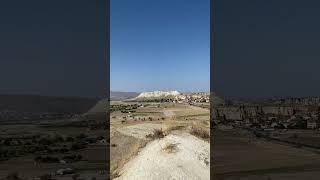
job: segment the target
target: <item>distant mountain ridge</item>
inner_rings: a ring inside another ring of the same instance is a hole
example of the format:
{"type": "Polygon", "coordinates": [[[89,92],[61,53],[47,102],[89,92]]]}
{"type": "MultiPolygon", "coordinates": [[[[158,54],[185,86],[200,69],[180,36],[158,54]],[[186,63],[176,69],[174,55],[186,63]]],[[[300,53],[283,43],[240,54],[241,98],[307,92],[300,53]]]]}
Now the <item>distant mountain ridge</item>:
{"type": "Polygon", "coordinates": [[[0,97],[0,111],[9,111],[37,113],[39,112],[60,113],[75,113],[77,114],[86,112],[97,103],[99,99],[97,98],[72,97],[66,97],[60,96],[62,97],[50,96],[32,95],[10,94],[2,94],[0,97]]]}
{"type": "Polygon", "coordinates": [[[113,101],[118,101],[134,98],[136,97],[140,94],[136,92],[126,92],[114,91],[110,91],[110,100],[113,101]]]}

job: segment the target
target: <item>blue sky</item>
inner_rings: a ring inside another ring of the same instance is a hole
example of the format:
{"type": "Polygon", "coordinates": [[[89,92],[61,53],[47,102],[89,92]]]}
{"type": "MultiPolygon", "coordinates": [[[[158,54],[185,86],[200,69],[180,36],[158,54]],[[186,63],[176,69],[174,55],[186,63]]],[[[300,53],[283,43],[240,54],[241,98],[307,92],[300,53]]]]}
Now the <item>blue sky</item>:
{"type": "Polygon", "coordinates": [[[190,91],[209,91],[210,81],[210,41],[209,37],[210,33],[210,13],[209,0],[111,0],[110,25],[110,82],[112,91],[134,91],[139,92],[143,91],[164,90],[176,90],[185,92],[190,91]]]}

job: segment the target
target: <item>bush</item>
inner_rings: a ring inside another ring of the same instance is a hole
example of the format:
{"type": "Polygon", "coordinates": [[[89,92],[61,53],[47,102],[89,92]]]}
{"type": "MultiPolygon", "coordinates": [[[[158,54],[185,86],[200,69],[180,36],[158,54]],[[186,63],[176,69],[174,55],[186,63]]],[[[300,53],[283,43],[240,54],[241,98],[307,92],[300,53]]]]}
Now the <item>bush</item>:
{"type": "Polygon", "coordinates": [[[165,134],[162,129],[154,129],[154,130],[153,134],[146,135],[147,138],[158,139],[162,138],[166,135],[165,134]]]}
{"type": "Polygon", "coordinates": [[[210,137],[210,135],[208,131],[200,127],[192,126],[191,129],[190,134],[194,135],[195,136],[199,137],[203,139],[209,139],[210,137]]]}

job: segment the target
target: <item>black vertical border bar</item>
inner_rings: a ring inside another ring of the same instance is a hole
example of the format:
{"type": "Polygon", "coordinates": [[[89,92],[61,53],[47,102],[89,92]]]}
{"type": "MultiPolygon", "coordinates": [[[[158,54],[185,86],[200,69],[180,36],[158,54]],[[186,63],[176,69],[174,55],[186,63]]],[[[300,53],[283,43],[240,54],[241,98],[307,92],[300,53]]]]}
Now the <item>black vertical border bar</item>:
{"type": "Polygon", "coordinates": [[[106,170],[107,174],[106,179],[110,179],[110,144],[109,146],[110,138],[110,91],[110,0],[104,0],[106,4],[105,5],[105,32],[105,56],[104,54],[105,58],[106,68],[107,69],[106,74],[107,79],[106,86],[106,96],[107,104],[106,109],[107,117],[106,122],[107,120],[106,133],[106,139],[107,141],[106,146],[107,144],[106,153],[106,163],[107,165],[106,170]]]}
{"type": "Polygon", "coordinates": [[[109,144],[110,140],[110,124],[109,126],[110,118],[109,110],[110,84],[110,29],[110,0],[95,0],[96,4],[96,19],[97,43],[98,47],[102,45],[102,51],[97,51],[97,53],[103,53],[101,61],[103,61],[103,65],[102,69],[104,69],[103,74],[101,75],[105,76],[101,79],[105,80],[102,91],[103,91],[103,98],[107,101],[105,109],[104,109],[106,113],[105,119],[106,117],[106,126],[104,127],[106,132],[105,136],[106,142],[107,140],[106,147],[106,153],[105,157],[103,157],[104,162],[105,160],[105,165],[106,179],[110,179],[110,174],[109,170],[110,164],[110,148],[109,144]],[[102,34],[99,33],[101,30],[102,27],[102,34]]]}
{"type": "MultiPolygon", "coordinates": [[[[106,165],[105,169],[106,173],[106,179],[110,179],[110,148],[109,144],[110,140],[110,115],[109,110],[110,104],[109,106],[110,92],[110,0],[96,0],[97,22],[97,42],[99,46],[102,41],[103,48],[103,52],[102,50],[103,55],[103,59],[102,59],[104,67],[102,68],[105,69],[105,70],[103,74],[103,78],[105,81],[103,87],[104,96],[103,98],[107,101],[105,109],[106,115],[106,123],[105,132],[106,130],[105,138],[107,142],[106,145],[106,155],[103,160],[104,160],[106,165]],[[103,28],[102,33],[103,31],[103,35],[99,34],[100,29],[98,28],[103,28]]],[[[101,52],[100,50],[99,53],[101,52]]]]}
{"type": "Polygon", "coordinates": [[[214,134],[213,113],[214,109],[213,105],[214,87],[214,80],[213,82],[214,76],[214,0],[210,0],[210,179],[214,179],[214,157],[213,159],[214,153],[214,134]]]}

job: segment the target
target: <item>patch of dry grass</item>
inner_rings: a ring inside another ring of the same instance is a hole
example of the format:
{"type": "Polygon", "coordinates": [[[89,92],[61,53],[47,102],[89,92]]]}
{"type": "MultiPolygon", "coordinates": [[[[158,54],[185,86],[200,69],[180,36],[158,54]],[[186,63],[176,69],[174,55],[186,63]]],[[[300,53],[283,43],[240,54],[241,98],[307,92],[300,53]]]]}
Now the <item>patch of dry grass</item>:
{"type": "Polygon", "coordinates": [[[178,151],[178,148],[176,143],[167,143],[164,148],[162,148],[163,151],[167,153],[174,153],[178,151]]]}
{"type": "Polygon", "coordinates": [[[124,149],[121,147],[116,146],[116,147],[113,148],[120,148],[119,151],[124,151],[118,155],[122,156],[120,157],[122,158],[115,158],[111,160],[110,168],[111,174],[111,179],[113,179],[120,176],[120,171],[124,166],[127,163],[134,157],[138,154],[140,150],[146,146],[147,142],[148,141],[141,140],[137,140],[136,142],[129,147],[124,149]]]}
{"type": "Polygon", "coordinates": [[[156,139],[160,139],[166,136],[165,132],[161,129],[154,129],[154,130],[153,134],[150,134],[146,135],[146,138],[156,139]]]}
{"type": "Polygon", "coordinates": [[[185,123],[183,126],[183,124],[179,124],[179,122],[175,121],[167,121],[165,122],[166,128],[165,130],[166,134],[169,134],[171,131],[178,130],[185,128],[186,127],[185,123]]]}
{"type": "Polygon", "coordinates": [[[209,125],[209,121],[206,120],[201,122],[205,125],[209,125]]]}
{"type": "Polygon", "coordinates": [[[197,137],[201,138],[205,140],[209,140],[210,138],[210,132],[207,130],[203,128],[198,126],[192,125],[191,127],[190,134],[191,134],[197,137]]]}

